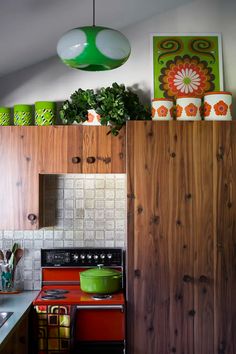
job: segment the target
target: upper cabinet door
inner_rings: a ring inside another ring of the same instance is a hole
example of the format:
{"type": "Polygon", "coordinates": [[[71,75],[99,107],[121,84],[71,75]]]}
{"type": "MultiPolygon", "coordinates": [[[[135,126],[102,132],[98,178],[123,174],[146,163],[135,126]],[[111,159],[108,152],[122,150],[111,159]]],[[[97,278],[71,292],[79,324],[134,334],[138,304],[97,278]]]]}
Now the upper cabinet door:
{"type": "Polygon", "coordinates": [[[0,229],[16,229],[20,230],[27,229],[36,229],[39,225],[39,203],[38,158],[38,137],[37,130],[33,127],[1,127],[0,132],[0,203],[1,207],[0,216],[0,229]]]}
{"type": "Polygon", "coordinates": [[[120,131],[119,135],[115,137],[109,134],[109,127],[83,126],[68,126],[68,173],[125,173],[126,166],[125,155],[126,157],[125,128],[120,131]]]}

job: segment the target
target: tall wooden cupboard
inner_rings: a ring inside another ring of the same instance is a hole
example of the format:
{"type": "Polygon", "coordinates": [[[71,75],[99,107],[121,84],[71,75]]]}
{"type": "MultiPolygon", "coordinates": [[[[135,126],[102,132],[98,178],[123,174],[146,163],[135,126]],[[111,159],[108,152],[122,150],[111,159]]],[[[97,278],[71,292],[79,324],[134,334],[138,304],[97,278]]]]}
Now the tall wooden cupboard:
{"type": "Polygon", "coordinates": [[[169,353],[188,354],[236,354],[236,122],[129,122],[127,131],[128,221],[127,269],[128,285],[128,344],[129,354],[165,354],[169,353]]]}

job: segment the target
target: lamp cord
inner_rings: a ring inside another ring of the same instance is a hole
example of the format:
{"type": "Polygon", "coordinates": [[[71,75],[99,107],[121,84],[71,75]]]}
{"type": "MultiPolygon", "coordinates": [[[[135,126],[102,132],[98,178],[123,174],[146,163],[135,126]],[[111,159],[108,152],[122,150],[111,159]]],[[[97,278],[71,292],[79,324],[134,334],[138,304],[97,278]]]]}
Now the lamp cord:
{"type": "Polygon", "coordinates": [[[95,0],[93,0],[93,26],[95,26],[95,0]]]}

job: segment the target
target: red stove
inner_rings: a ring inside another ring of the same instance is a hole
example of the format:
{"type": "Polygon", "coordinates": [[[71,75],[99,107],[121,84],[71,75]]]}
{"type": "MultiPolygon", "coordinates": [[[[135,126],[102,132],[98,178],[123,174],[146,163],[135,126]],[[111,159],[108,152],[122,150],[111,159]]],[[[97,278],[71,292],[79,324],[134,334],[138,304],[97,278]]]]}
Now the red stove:
{"type": "Polygon", "coordinates": [[[116,354],[125,354],[125,304],[124,289],[118,293],[102,295],[98,294],[90,294],[83,292],[80,288],[80,273],[88,268],[103,264],[104,267],[110,267],[122,271],[122,285],[124,282],[124,251],[120,248],[102,249],[94,248],[62,249],[42,249],[41,254],[42,276],[42,288],[38,296],[34,301],[35,335],[35,354],[116,354]]]}

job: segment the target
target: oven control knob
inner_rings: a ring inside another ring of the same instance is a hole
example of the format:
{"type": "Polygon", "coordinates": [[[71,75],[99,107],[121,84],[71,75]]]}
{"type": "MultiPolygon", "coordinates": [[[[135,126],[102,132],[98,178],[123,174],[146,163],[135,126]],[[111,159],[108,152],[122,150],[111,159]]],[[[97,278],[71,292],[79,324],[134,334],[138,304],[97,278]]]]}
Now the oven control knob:
{"type": "Polygon", "coordinates": [[[81,254],[80,257],[83,261],[85,258],[85,254],[81,254]]]}
{"type": "Polygon", "coordinates": [[[107,254],[107,258],[110,259],[112,259],[112,254],[108,253],[110,254],[107,254]]]}
{"type": "Polygon", "coordinates": [[[87,254],[87,259],[91,259],[92,257],[92,255],[91,254],[87,254]]]}
{"type": "Polygon", "coordinates": [[[95,261],[96,260],[98,259],[98,255],[96,253],[94,256],[95,261]]]}
{"type": "Polygon", "coordinates": [[[105,258],[105,254],[103,252],[101,255],[100,253],[100,258],[103,259],[105,258]]]}
{"type": "Polygon", "coordinates": [[[74,261],[78,261],[79,257],[78,254],[74,254],[73,257],[74,261]]]}

